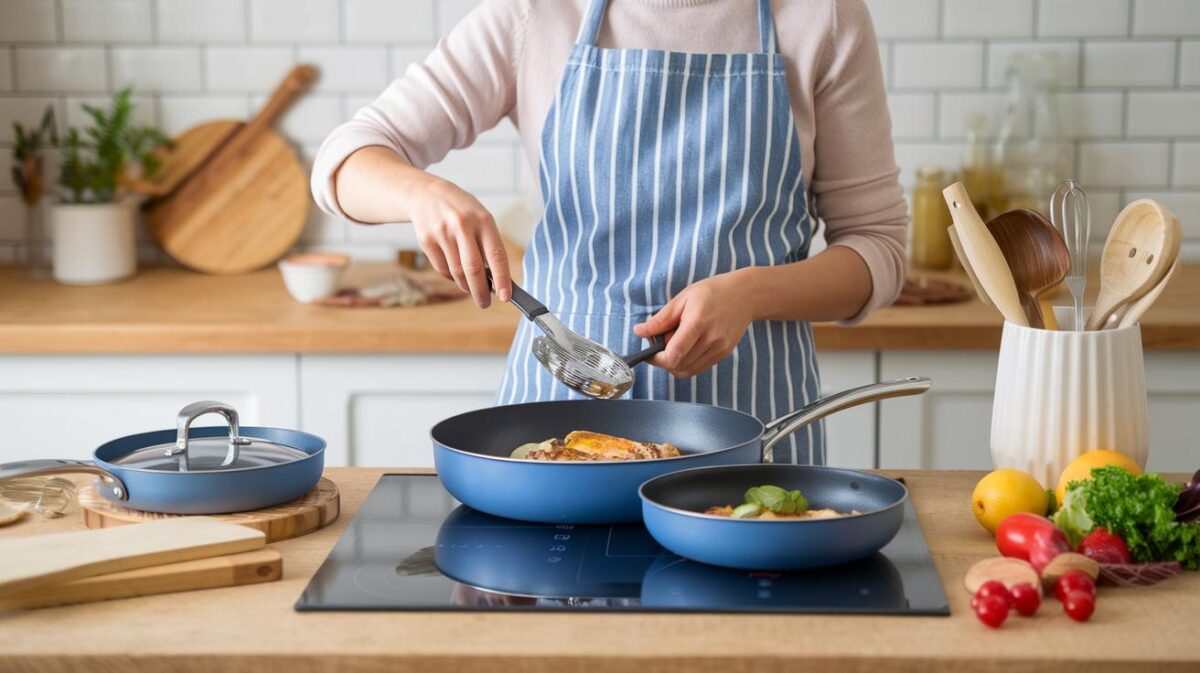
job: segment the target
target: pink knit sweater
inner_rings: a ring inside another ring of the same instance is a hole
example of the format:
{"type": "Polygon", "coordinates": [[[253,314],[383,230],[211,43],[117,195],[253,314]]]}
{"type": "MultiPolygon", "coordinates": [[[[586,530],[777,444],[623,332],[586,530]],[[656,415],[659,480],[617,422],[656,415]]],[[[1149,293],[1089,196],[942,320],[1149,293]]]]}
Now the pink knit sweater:
{"type": "MultiPolygon", "coordinates": [[[[329,135],[316,156],[311,185],[319,207],[346,218],[337,201],[333,177],[341,163],[356,150],[368,146],[390,147],[420,169],[439,161],[452,149],[467,147],[480,134],[508,116],[519,132],[534,174],[544,119],[556,92],[567,56],[578,32],[587,0],[486,0],[458,24],[423,62],[412,66],[374,101],[329,135]]],[[[795,116],[811,210],[825,223],[827,243],[852,248],[866,261],[873,279],[873,296],[852,322],[895,300],[903,280],[905,230],[908,219],[894,158],[883,78],[872,23],[863,0],[774,0],[778,47],[785,57],[792,109],[795,116]]],[[[599,42],[600,47],[659,49],[692,52],[757,52],[759,41],[755,3],[750,0],[610,0],[599,42]]]]}

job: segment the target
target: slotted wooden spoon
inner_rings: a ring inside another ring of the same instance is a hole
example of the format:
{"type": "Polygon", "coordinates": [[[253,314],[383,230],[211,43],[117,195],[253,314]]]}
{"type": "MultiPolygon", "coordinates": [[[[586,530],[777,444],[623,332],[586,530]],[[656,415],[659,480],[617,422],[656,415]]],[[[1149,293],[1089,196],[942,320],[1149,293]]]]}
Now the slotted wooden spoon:
{"type": "Polygon", "coordinates": [[[1164,208],[1153,200],[1141,199],[1131,203],[1122,210],[1109,233],[1101,257],[1100,292],[1086,326],[1088,330],[1100,329],[1114,312],[1127,304],[1136,301],[1150,291],[1166,276],[1179,255],[1182,239],[1180,223],[1164,208]]]}
{"type": "Polygon", "coordinates": [[[1062,236],[1041,214],[1029,209],[1016,209],[999,214],[987,223],[987,228],[994,238],[1010,268],[1019,297],[1021,307],[1031,327],[1041,328],[1045,326],[1039,300],[1041,296],[1055,289],[1066,277],[1070,269],[1070,255],[1062,236]]]}

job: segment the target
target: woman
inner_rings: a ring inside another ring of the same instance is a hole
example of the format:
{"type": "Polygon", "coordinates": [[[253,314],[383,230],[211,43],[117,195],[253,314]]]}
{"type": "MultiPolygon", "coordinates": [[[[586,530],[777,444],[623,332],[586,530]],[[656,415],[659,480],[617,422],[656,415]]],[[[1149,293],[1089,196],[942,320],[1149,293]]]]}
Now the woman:
{"type": "MultiPolygon", "coordinates": [[[[490,303],[484,267],[492,269],[498,298],[510,299],[510,272],[492,215],[463,190],[422,170],[507,117],[517,125],[546,205],[524,260],[525,287],[572,328],[618,352],[633,352],[651,335],[666,335],[667,348],[639,373],[632,397],[689,400],[736,408],[767,420],[818,396],[818,378],[809,320],[855,321],[894,300],[902,283],[906,209],[897,179],[881,67],[868,11],[860,0],[484,0],[430,54],[325,141],[314,165],[313,191],[323,209],[362,223],[412,221],[423,250],[439,273],[455,280],[483,308],[490,303]],[[826,224],[827,250],[808,258],[816,209],[826,224]]],[[[499,404],[578,396],[551,378],[528,352],[535,328],[523,321],[513,342],[499,404]]],[[[774,456],[779,461],[824,463],[823,431],[815,425],[774,456]]]]}

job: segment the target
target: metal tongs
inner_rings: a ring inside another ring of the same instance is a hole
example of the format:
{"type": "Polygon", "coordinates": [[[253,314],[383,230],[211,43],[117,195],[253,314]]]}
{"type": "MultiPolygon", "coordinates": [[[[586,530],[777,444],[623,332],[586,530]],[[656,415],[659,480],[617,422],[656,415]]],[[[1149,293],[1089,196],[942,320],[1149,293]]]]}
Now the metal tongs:
{"type": "MultiPolygon", "coordinates": [[[[511,301],[527,318],[541,329],[543,336],[535,337],[531,350],[540,363],[556,378],[569,387],[585,395],[600,399],[611,399],[621,396],[632,387],[635,379],[633,367],[665,349],[665,342],[661,336],[652,337],[650,346],[640,352],[622,357],[604,346],[571,330],[550,312],[548,308],[513,282],[511,301]]],[[[489,284],[493,281],[488,271],[489,284]]]]}

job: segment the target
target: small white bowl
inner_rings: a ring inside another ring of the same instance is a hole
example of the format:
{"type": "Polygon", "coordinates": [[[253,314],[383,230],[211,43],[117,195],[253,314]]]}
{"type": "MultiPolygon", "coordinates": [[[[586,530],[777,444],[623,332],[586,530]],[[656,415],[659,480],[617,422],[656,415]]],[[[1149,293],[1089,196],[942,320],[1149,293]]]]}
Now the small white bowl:
{"type": "Polygon", "coordinates": [[[340,288],[341,279],[350,262],[348,256],[336,253],[297,253],[279,261],[278,266],[281,272],[287,290],[296,301],[307,304],[336,294],[340,288]]]}

